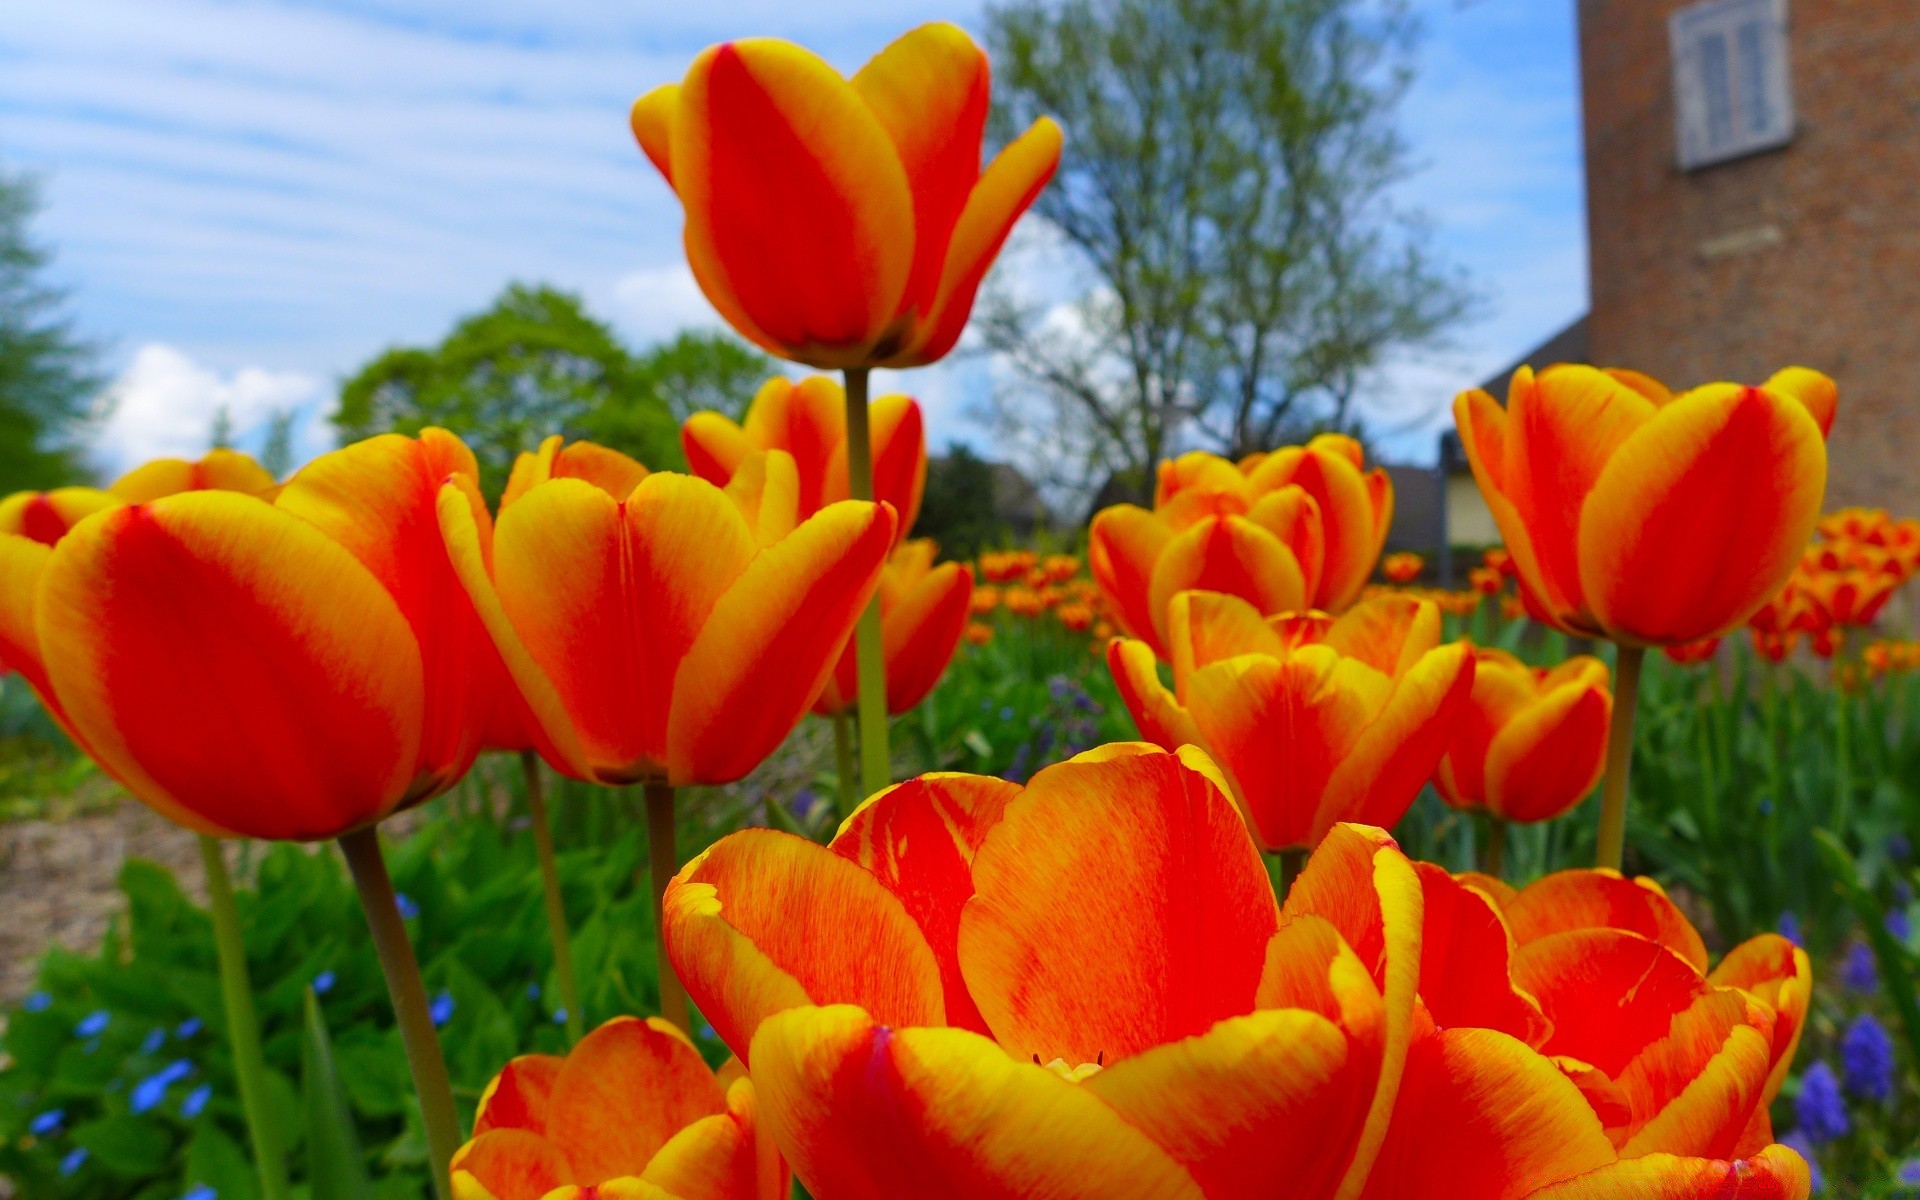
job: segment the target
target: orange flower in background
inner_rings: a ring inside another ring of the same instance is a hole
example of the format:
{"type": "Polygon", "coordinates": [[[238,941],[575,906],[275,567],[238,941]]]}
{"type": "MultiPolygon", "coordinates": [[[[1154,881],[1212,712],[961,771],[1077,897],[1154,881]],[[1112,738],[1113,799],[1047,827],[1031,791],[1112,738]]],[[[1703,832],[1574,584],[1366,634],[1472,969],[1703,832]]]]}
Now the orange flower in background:
{"type": "Polygon", "coordinates": [[[1829,541],[1852,541],[1876,543],[1884,537],[1892,522],[1886,509],[1854,506],[1840,509],[1823,515],[1817,523],[1817,531],[1820,537],[1829,541]]]}
{"type": "Polygon", "coordinates": [[[1077,556],[1064,554],[1054,554],[1046,557],[1041,565],[1047,583],[1065,583],[1079,574],[1081,563],[1077,556]]]}
{"type": "Polygon", "coordinates": [[[971,644],[978,646],[984,646],[990,643],[993,637],[993,630],[991,626],[978,622],[969,622],[964,631],[964,637],[971,644]]]}
{"type": "Polygon", "coordinates": [[[982,577],[992,583],[1001,584],[1021,581],[1036,566],[1038,557],[1035,552],[1028,550],[983,552],[978,560],[982,577]]]}
{"type": "MultiPolygon", "coordinates": [[[[849,498],[846,404],[843,386],[830,376],[812,376],[797,383],[782,376],[768,380],[754,397],[742,425],[717,412],[695,413],[682,426],[681,441],[692,473],[720,487],[727,485],[742,462],[756,451],[782,450],[791,457],[799,474],[798,516],[805,520],[826,505],[849,498]]],[[[913,398],[897,394],[880,396],[869,404],[874,500],[891,504],[899,516],[899,536],[903,541],[917,518],[926,483],[927,459],[922,413],[913,398]]]]}
{"type": "Polygon", "coordinates": [[[215,448],[196,461],[173,458],[156,459],[137,467],[118,478],[108,490],[124,503],[143,503],[183,492],[206,490],[232,491],[271,498],[277,483],[272,474],[248,454],[226,448],[215,448]]]}
{"type": "MultiPolygon", "coordinates": [[[[894,551],[881,574],[879,586],[888,711],[895,716],[911,710],[931,691],[951,660],[968,621],[974,591],[970,569],[954,561],[935,565],[936,545],[930,538],[905,541],[894,551]]],[[[857,701],[858,688],[854,650],[849,644],[812,709],[822,716],[850,709],[857,701]]]]}
{"type": "Polygon", "coordinates": [[[1006,610],[1016,615],[1027,617],[1037,616],[1046,610],[1046,603],[1039,594],[1025,587],[1010,587],[1004,592],[1003,601],[1006,610]]]}
{"type": "Polygon", "coordinates": [[[1060,128],[1044,117],[981,168],[984,129],[990,103],[989,60],[961,29],[935,22],[915,29],[886,47],[849,80],[816,55],[788,42],[760,37],[725,43],[700,53],[680,84],[658,87],[636,100],[630,119],[640,146],[683,202],[687,259],[706,297],[742,335],[772,353],[820,368],[909,367],[936,361],[952,349],[967,321],[977,288],[1014,224],[1053,175],[1063,143],[1060,128]]]}
{"type": "Polygon", "coordinates": [[[725,491],[697,477],[661,472],[647,475],[624,497],[581,478],[554,478],[534,485],[501,512],[489,534],[485,507],[471,481],[456,477],[439,495],[439,522],[457,572],[540,729],[543,757],[571,777],[603,782],[720,783],[745,775],[790,732],[821,691],[878,579],[896,532],[893,510],[882,503],[835,502],[794,526],[797,475],[788,455],[777,451],[744,459],[725,491]]]}
{"type": "Polygon", "coordinates": [[[1398,584],[1407,584],[1420,577],[1425,567],[1425,560],[1421,555],[1411,552],[1399,552],[1386,556],[1382,563],[1382,572],[1389,581],[1398,584]]]}
{"type": "Polygon", "coordinates": [[[122,502],[111,493],[88,487],[66,487],[43,492],[26,491],[13,493],[0,500],[0,535],[23,538],[45,546],[53,546],[85,516],[122,502]]]}
{"type": "Polygon", "coordinates": [[[1802,581],[1801,587],[1806,599],[1802,627],[1817,631],[1826,627],[1855,627],[1871,625],[1897,590],[1902,580],[1885,572],[1851,568],[1811,573],[1802,581]]]}
{"type": "Polygon", "coordinates": [[[1399,821],[1437,767],[1474,687],[1475,659],[1466,642],[1440,645],[1441,617],[1433,603],[1397,593],[1364,602],[1336,620],[1316,613],[1264,617],[1242,599],[1217,593],[1188,591],[1172,602],[1172,692],[1161,683],[1152,649],[1138,640],[1115,640],[1107,658],[1121,696],[1145,739],[1170,749],[1188,743],[1203,746],[1221,764],[1263,850],[1316,846],[1335,823],[1351,820],[1388,828],[1399,821]]]}
{"type": "Polygon", "coordinates": [[[1468,575],[1470,586],[1473,592],[1479,595],[1489,596],[1498,595],[1504,588],[1506,576],[1499,570],[1489,567],[1475,567],[1469,569],[1468,575]]]}
{"type": "MultiPolygon", "coordinates": [[[[687,1200],[787,1200],[790,1176],[757,1117],[753,1085],[736,1069],[716,1077],[684,1034],[664,1020],[619,1017],[588,1034],[565,1056],[531,1055],[514,1058],[485,1089],[475,1118],[473,1138],[452,1159],[455,1200],[543,1200],[557,1189],[590,1188],[615,1180],[633,1180],[660,1190],[636,1192],[636,1200],[662,1196],[687,1200]]],[[[582,1193],[561,1191],[562,1200],[582,1193]]]]}
{"type": "Polygon", "coordinates": [[[1827,470],[1822,428],[1832,417],[1812,371],[1757,388],[1717,383],[1662,400],[1591,367],[1557,365],[1536,376],[1525,367],[1515,373],[1505,409],[1483,391],[1464,392],[1455,400],[1455,417],[1476,479],[1495,517],[1532,606],[1563,631],[1641,645],[1692,642],[1737,628],[1786,582],[1818,519],[1827,470]]]}
{"type": "Polygon", "coordinates": [[[970,612],[976,615],[988,615],[1000,606],[1002,599],[1001,589],[993,586],[982,586],[974,588],[970,598],[970,612]]]}
{"type": "Polygon", "coordinates": [[[1093,608],[1081,602],[1072,602],[1060,605],[1056,613],[1063,627],[1073,632],[1084,633],[1092,627],[1095,616],[1093,608]]]}
{"type": "Polygon", "coordinates": [[[1608,669],[1603,661],[1586,655],[1572,658],[1551,669],[1532,668],[1507,652],[1491,648],[1474,648],[1475,666],[1470,700],[1454,727],[1450,744],[1434,775],[1435,788],[1449,805],[1464,810],[1483,810],[1504,821],[1533,822],[1553,819],[1570,810],[1592,791],[1601,774],[1612,706],[1608,669]]]}
{"type": "Polygon", "coordinates": [[[1718,637],[1713,637],[1694,642],[1663,646],[1663,652],[1669,660],[1679,665],[1695,665],[1710,661],[1717,652],[1722,639],[1718,637]]]}
{"type": "Polygon", "coordinates": [[[1517,573],[1512,556],[1504,547],[1491,547],[1482,551],[1482,563],[1487,568],[1509,577],[1515,577],[1517,573]]]}

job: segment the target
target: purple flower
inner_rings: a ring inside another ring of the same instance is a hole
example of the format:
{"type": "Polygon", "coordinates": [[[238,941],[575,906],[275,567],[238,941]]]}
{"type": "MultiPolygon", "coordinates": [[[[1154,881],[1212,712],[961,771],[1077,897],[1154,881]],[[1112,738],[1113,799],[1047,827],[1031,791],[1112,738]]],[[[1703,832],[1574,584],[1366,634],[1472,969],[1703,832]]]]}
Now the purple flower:
{"type": "Polygon", "coordinates": [[[1895,1180],[1904,1185],[1920,1185],[1920,1159],[1907,1159],[1896,1170],[1895,1180]]]}
{"type": "Polygon", "coordinates": [[[1777,926],[1778,933],[1797,946],[1804,947],[1801,928],[1797,916],[1790,911],[1781,913],[1777,926]]]}
{"type": "Polygon", "coordinates": [[[29,1132],[36,1137],[43,1138],[48,1137],[59,1130],[65,1119],[64,1110],[56,1109],[43,1112],[35,1116],[29,1123],[29,1132]]]}
{"type": "Polygon", "coordinates": [[[1850,947],[1840,971],[1841,982],[1846,988],[1863,995],[1870,995],[1878,991],[1879,984],[1876,961],[1870,947],[1865,942],[1855,942],[1850,947]]]}
{"type": "Polygon", "coordinates": [[[1805,1073],[1794,1105],[1799,1129],[1816,1145],[1843,1137],[1850,1131],[1850,1122],[1837,1077],[1826,1061],[1816,1061],[1805,1073]]]}
{"type": "Polygon", "coordinates": [[[1880,1101],[1891,1095],[1895,1073],[1894,1044],[1886,1029],[1870,1014],[1862,1014],[1847,1027],[1840,1041],[1839,1050],[1845,1089],[1849,1094],[1862,1099],[1880,1101]]]}
{"type": "Polygon", "coordinates": [[[420,909],[418,905],[411,897],[404,893],[395,893],[395,905],[403,920],[411,920],[417,918],[420,914],[420,909]]]}
{"type": "Polygon", "coordinates": [[[38,1012],[43,1011],[51,1006],[53,1002],[52,996],[44,991],[37,991],[27,996],[22,1003],[22,1010],[29,1012],[38,1012]]]}
{"type": "Polygon", "coordinates": [[[1911,923],[1905,908],[1896,908],[1888,911],[1885,916],[1884,923],[1887,930],[1896,940],[1904,944],[1911,940],[1911,923]]]}

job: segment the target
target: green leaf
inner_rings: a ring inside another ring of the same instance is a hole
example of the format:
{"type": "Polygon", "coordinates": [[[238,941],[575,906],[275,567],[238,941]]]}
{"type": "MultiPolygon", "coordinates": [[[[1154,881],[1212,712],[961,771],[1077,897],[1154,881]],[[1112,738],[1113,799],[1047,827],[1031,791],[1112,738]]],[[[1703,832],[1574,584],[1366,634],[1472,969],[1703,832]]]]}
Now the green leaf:
{"type": "Polygon", "coordinates": [[[212,1121],[201,1121],[187,1150],[185,1182],[188,1187],[203,1184],[213,1189],[221,1200],[257,1200],[259,1193],[258,1176],[246,1153],[212,1121]]]}
{"type": "Polygon", "coordinates": [[[316,996],[309,988],[304,1001],[304,1034],[302,1052],[304,1107],[307,1130],[309,1174],[312,1200],[366,1200],[370,1190],[363,1154],[337,1070],[329,1033],[316,996]]]}
{"type": "Polygon", "coordinates": [[[1880,969],[1883,987],[1901,1018],[1913,1061],[1920,1064],[1920,999],[1916,998],[1913,963],[1905,948],[1886,928],[1880,905],[1863,884],[1857,866],[1838,837],[1828,830],[1819,829],[1812,834],[1834,874],[1836,887],[1858,919],[1872,944],[1880,969]]]}
{"type": "Polygon", "coordinates": [[[127,1114],[120,1114],[85,1123],[75,1128],[72,1135],[75,1143],[84,1148],[103,1166],[120,1175],[137,1178],[155,1173],[166,1165],[173,1151],[173,1140],[159,1123],[127,1114]]]}

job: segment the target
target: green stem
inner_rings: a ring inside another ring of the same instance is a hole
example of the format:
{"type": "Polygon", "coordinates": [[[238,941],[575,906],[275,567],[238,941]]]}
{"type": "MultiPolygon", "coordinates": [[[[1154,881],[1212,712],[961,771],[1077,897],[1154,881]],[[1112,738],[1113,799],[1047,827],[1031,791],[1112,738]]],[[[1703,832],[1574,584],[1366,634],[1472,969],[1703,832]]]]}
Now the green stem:
{"type": "MultiPolygon", "coordinates": [[[[879,597],[877,593],[859,619],[855,633],[859,729],[863,788],[868,795],[883,789],[892,782],[888,740],[886,682],[879,597]]],[[[874,493],[868,399],[869,374],[867,368],[848,368],[845,372],[849,492],[852,499],[873,501],[874,493]]]]}
{"type": "Polygon", "coordinates": [[[1277,898],[1283,902],[1304,867],[1308,857],[1308,851],[1303,848],[1293,848],[1265,855],[1269,874],[1277,898]]]}
{"type": "Polygon", "coordinates": [[[442,1200],[452,1200],[448,1166],[462,1139],[443,1051],[431,1017],[428,999],[415,954],[407,935],[374,827],[367,827],[341,836],[338,842],[353,877],[387,986],[410,1066],[423,1119],[436,1195],[442,1200]]]}
{"type": "Polygon", "coordinates": [[[1599,867],[1620,870],[1623,866],[1629,775],[1631,766],[1633,729],[1637,707],[1641,669],[1645,651],[1642,647],[1619,644],[1617,650],[1614,707],[1609,731],[1601,819],[1598,835],[1596,862],[1599,867]]]}
{"type": "Polygon", "coordinates": [[[663,1017],[684,1032],[691,1032],[687,997],[668,956],[664,918],[664,896],[668,883],[678,871],[675,793],[674,787],[650,781],[644,788],[648,822],[650,887],[656,934],[656,955],[660,1004],[663,1017]]]}
{"type": "Polygon", "coordinates": [[[832,716],[835,739],[838,802],[837,817],[843,822],[860,804],[859,783],[854,766],[853,737],[846,709],[839,709],[832,716]]]}
{"type": "Polygon", "coordinates": [[[199,839],[204,866],[230,1043],[243,1107],[259,1176],[263,1200],[283,1200],[288,1194],[288,1181],[282,1137],[267,1109],[266,1068],[232,883],[224,862],[219,840],[202,834],[199,839]]]}
{"type": "Polygon", "coordinates": [[[1509,822],[1501,817],[1489,815],[1486,840],[1481,868],[1485,874],[1496,879],[1502,878],[1509,827],[1509,822]]]}
{"type": "Polygon", "coordinates": [[[565,1027],[569,1044],[578,1042],[584,1034],[584,1021],[571,950],[570,935],[540,771],[540,759],[535,751],[522,750],[521,757],[527,802],[543,888],[546,912],[562,1003],[565,1009],[565,1027]]]}
{"type": "MultiPolygon", "coordinates": [[[[1849,694],[1843,682],[1843,666],[1837,653],[1831,691],[1834,698],[1836,734],[1836,803],[1831,828],[1835,835],[1843,839],[1848,835],[1852,794],[1852,748],[1850,711],[1851,703],[1849,694]]],[[[1843,642],[1840,654],[1845,652],[1843,642]]]]}

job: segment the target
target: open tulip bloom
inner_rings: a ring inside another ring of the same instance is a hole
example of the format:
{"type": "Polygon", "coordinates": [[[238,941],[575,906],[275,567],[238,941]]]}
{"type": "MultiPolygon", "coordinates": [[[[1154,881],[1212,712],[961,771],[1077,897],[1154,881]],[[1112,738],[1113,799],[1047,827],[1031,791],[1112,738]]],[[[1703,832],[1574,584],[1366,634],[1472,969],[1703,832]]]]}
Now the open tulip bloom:
{"type": "Polygon", "coordinates": [[[1679,395],[1639,373],[1563,365],[1535,374],[1524,366],[1514,373],[1505,409],[1483,390],[1464,392],[1454,402],[1456,421],[1472,470],[1510,552],[1528,611],[1570,634],[1615,640],[1618,645],[1616,708],[1599,842],[1600,865],[1618,868],[1623,854],[1627,773],[1641,657],[1645,646],[1688,643],[1723,635],[1744,623],[1785,585],[1819,519],[1827,469],[1824,438],[1836,411],[1837,395],[1830,379],[1804,368],[1788,368],[1758,388],[1718,382],[1679,395]]]}
{"type": "Polygon", "coordinates": [[[1261,847],[1269,851],[1292,851],[1315,846],[1336,823],[1351,820],[1389,828],[1401,819],[1437,766],[1474,685],[1474,657],[1465,643],[1440,644],[1440,614],[1432,602],[1398,593],[1365,600],[1338,619],[1316,612],[1265,617],[1240,597],[1193,590],[1175,596],[1170,606],[1173,690],[1162,684],[1152,649],[1140,640],[1114,639],[1107,656],[1116,684],[1143,737],[1170,750],[1189,743],[1204,747],[1218,762],[1261,847]]]}
{"type": "MultiPolygon", "coordinates": [[[[1753,1195],[1805,1198],[1805,1163],[1771,1141],[1763,1104],[1804,1012],[1804,960],[1743,948],[1710,980],[1651,933],[1680,938],[1642,907],[1621,912],[1632,930],[1572,928],[1613,911],[1595,903],[1547,905],[1568,934],[1637,948],[1639,969],[1671,957],[1674,984],[1628,1005],[1639,1021],[1618,1030],[1577,997],[1588,980],[1546,932],[1534,975],[1553,1007],[1523,988],[1502,908],[1480,888],[1408,861],[1379,829],[1342,824],[1329,833],[1281,907],[1218,769],[1193,746],[1174,754],[1140,744],[1107,746],[1041,772],[1025,787],[965,774],[924,776],[870,798],[827,847],[772,830],[731,834],[685,867],[669,890],[667,932],[674,961],[718,1033],[752,1070],[758,1117],[812,1194],[824,1200],[1083,1198],[1087,1200],[1232,1200],[1275,1195],[1410,1200],[1609,1196],[1707,1200],[1740,1179],[1753,1195]],[[1556,1037],[1591,1057],[1555,1055],[1556,1037]]],[[[1601,977],[1630,991],[1636,962],[1618,950],[1601,977]]]]}

